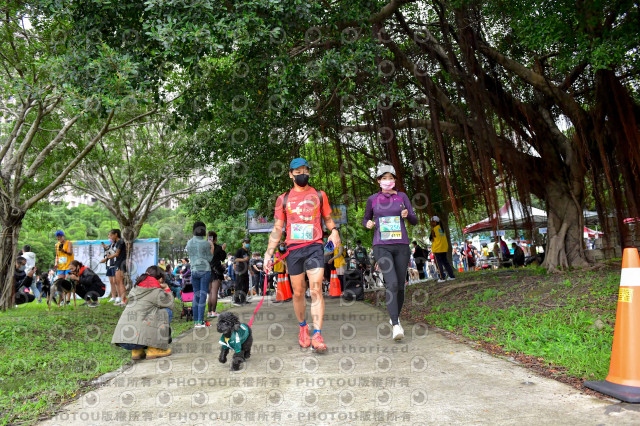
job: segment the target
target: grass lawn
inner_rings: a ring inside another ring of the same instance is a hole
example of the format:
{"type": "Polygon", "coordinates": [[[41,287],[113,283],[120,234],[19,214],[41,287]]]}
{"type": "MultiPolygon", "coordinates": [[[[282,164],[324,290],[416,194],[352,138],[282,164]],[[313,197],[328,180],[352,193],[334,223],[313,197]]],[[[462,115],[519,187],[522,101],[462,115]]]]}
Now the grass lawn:
{"type": "MultiPolygon", "coordinates": [[[[110,344],[113,332],[123,309],[104,302],[98,308],[76,307],[70,306],[60,309],[53,306],[49,314],[46,304],[30,303],[0,314],[0,424],[33,424],[41,417],[45,418],[60,405],[74,398],[79,392],[87,389],[91,380],[103,374],[116,369],[130,361],[131,352],[110,344]]],[[[172,323],[172,334],[175,338],[194,324],[179,319],[179,309],[174,309],[176,314],[172,323]]]]}
{"type": "MultiPolygon", "coordinates": [[[[608,372],[615,321],[620,274],[620,260],[610,262],[597,270],[578,270],[557,274],[546,274],[545,269],[534,267],[479,272],[459,273],[455,281],[439,284],[434,281],[412,285],[407,288],[402,317],[430,324],[451,332],[456,336],[491,353],[509,356],[547,376],[554,377],[579,387],[584,380],[600,380],[605,378],[608,372]]],[[[383,295],[376,300],[384,307],[383,295]]],[[[370,296],[370,300],[375,303],[375,298],[370,296]]]]}

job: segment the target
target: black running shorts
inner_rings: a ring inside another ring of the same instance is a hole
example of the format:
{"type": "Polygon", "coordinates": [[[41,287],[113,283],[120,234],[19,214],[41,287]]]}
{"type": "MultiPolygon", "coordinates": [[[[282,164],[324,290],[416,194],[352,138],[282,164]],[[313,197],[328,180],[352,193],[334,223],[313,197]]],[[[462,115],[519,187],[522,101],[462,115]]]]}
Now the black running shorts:
{"type": "Polygon", "coordinates": [[[288,274],[293,276],[298,275],[310,270],[324,267],[324,260],[323,245],[319,243],[314,243],[307,246],[292,250],[286,258],[287,262],[288,274]]]}

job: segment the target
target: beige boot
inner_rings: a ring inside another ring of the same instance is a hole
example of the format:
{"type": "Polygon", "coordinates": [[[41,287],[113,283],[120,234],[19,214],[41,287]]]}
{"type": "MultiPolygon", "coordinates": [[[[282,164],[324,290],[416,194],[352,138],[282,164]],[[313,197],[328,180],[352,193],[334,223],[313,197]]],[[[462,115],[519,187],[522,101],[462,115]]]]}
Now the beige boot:
{"type": "Polygon", "coordinates": [[[148,347],[146,355],[146,359],[153,359],[157,358],[164,357],[171,355],[171,349],[167,349],[165,350],[157,348],[149,347],[148,347]]]}
{"type": "Polygon", "coordinates": [[[132,352],[132,360],[141,360],[145,358],[145,349],[143,348],[139,348],[141,349],[133,349],[132,352]]]}

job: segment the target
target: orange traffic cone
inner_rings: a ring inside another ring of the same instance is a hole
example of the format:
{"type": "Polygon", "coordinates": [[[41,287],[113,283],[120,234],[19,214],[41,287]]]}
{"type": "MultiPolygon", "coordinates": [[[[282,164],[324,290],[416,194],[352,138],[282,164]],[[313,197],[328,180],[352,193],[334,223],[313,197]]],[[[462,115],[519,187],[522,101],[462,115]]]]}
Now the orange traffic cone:
{"type": "Polygon", "coordinates": [[[277,278],[276,301],[277,302],[283,302],[287,300],[288,299],[287,295],[288,285],[285,285],[285,274],[278,274],[277,278]]]}
{"type": "Polygon", "coordinates": [[[330,282],[329,293],[329,297],[333,298],[336,297],[341,297],[342,294],[340,286],[340,282],[337,273],[338,272],[334,270],[332,271],[331,272],[330,282]]]}
{"type": "Polygon", "coordinates": [[[640,256],[636,248],[624,248],[619,294],[609,373],[605,381],[593,381],[583,383],[586,387],[614,397],[625,402],[640,403],[640,330],[638,326],[640,322],[640,256]]]}
{"type": "Polygon", "coordinates": [[[464,269],[461,263],[458,269],[459,272],[464,272],[464,269]]]}
{"type": "Polygon", "coordinates": [[[278,274],[278,277],[276,283],[276,302],[282,302],[285,300],[284,289],[284,274],[278,274]]]}
{"type": "Polygon", "coordinates": [[[285,299],[283,300],[286,302],[291,301],[293,296],[292,295],[292,288],[289,280],[289,276],[286,274],[284,274],[283,283],[283,291],[285,299]]]}

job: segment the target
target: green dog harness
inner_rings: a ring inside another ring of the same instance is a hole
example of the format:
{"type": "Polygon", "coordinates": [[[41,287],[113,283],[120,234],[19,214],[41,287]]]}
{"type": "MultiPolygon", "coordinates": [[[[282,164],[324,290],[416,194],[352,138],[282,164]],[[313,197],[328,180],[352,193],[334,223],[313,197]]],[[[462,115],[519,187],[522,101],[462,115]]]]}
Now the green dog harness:
{"type": "Polygon", "coordinates": [[[244,324],[240,324],[240,330],[231,332],[231,336],[227,342],[224,335],[222,335],[219,341],[220,344],[228,348],[233,350],[238,354],[241,350],[242,344],[246,341],[249,335],[249,328],[244,324]]]}

